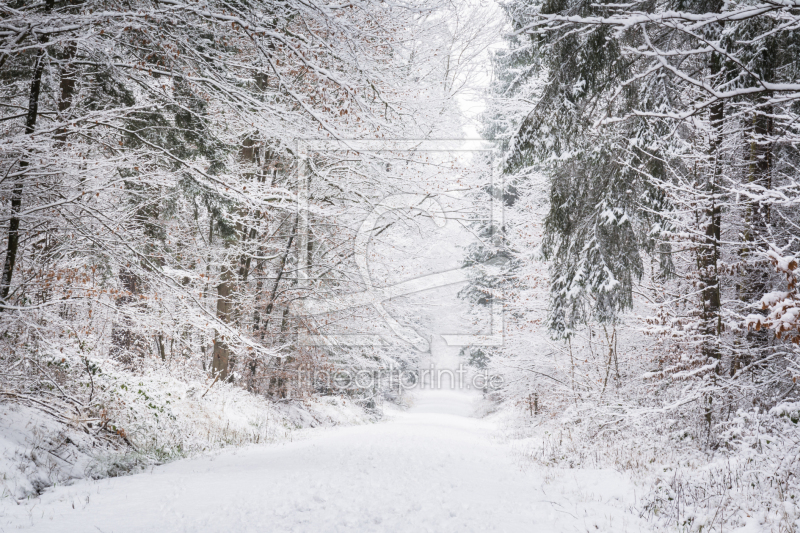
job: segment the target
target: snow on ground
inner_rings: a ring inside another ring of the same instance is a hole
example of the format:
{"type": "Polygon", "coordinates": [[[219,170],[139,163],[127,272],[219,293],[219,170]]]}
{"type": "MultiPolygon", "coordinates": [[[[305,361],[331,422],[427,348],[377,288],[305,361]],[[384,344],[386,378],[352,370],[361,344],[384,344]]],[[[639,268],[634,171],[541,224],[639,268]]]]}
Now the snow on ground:
{"type": "Polygon", "coordinates": [[[558,475],[519,468],[508,445],[495,438],[497,428],[490,421],[470,417],[477,397],[466,391],[416,391],[413,407],[407,411],[391,411],[384,422],[357,426],[312,429],[296,432],[293,442],[261,445],[178,461],[141,474],[95,481],[87,480],[49,490],[39,497],[17,504],[8,499],[0,501],[0,531],[75,532],[238,532],[485,531],[542,532],[647,531],[638,518],[623,511],[633,500],[632,486],[613,471],[566,471],[558,475]]]}

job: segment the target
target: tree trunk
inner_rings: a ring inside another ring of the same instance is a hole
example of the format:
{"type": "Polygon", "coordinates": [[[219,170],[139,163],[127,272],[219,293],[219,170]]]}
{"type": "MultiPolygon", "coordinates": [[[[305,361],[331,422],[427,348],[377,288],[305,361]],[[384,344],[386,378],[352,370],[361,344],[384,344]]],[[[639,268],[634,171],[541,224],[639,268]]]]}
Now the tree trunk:
{"type": "MultiPolygon", "coordinates": [[[[71,63],[76,53],[77,47],[75,41],[67,45],[63,59],[64,63],[61,69],[60,80],[60,96],[58,104],[59,119],[64,121],[66,113],[72,106],[75,89],[77,74],[77,68],[71,63]]],[[[66,127],[61,127],[56,131],[55,140],[59,143],[66,143],[66,127]]]]}
{"type": "MultiPolygon", "coordinates": [[[[230,269],[226,268],[223,272],[221,282],[217,288],[218,293],[217,306],[217,318],[226,324],[230,322],[233,308],[232,295],[234,291],[234,276],[230,269]]],[[[215,336],[212,364],[212,372],[214,376],[224,380],[229,377],[230,349],[224,336],[217,332],[215,336]]]]}
{"type": "MultiPolygon", "coordinates": [[[[0,302],[6,305],[9,294],[19,246],[19,231],[20,221],[19,214],[21,210],[24,181],[24,169],[28,167],[29,163],[27,159],[23,159],[19,164],[20,171],[16,178],[12,192],[11,205],[11,217],[9,223],[7,251],[0,282],[0,302]]],[[[37,56],[30,88],[29,100],[26,118],[25,133],[30,136],[34,133],[38,114],[38,107],[41,88],[41,81],[45,60],[45,51],[43,47],[37,56]]],[[[5,308],[0,307],[0,313],[5,308]]]]}
{"type": "MultiPolygon", "coordinates": [[[[719,272],[718,268],[721,231],[720,183],[722,171],[721,151],[723,136],[724,106],[722,101],[718,101],[710,107],[710,121],[712,129],[709,153],[711,164],[706,191],[710,199],[705,211],[705,240],[699,251],[699,267],[702,292],[702,308],[700,332],[702,336],[702,351],[706,361],[713,360],[717,362],[711,378],[712,386],[716,386],[716,377],[720,372],[721,349],[718,343],[722,328],[720,310],[721,305],[719,272]]],[[[708,442],[711,443],[713,422],[713,400],[714,390],[704,395],[704,418],[706,422],[708,442]]],[[[712,79],[718,76],[722,69],[722,61],[720,55],[712,52],[709,68],[712,79]]]]}
{"type": "MultiPolygon", "coordinates": [[[[720,183],[722,168],[721,156],[722,130],[724,115],[724,107],[722,101],[717,101],[710,109],[710,120],[712,128],[712,138],[710,144],[710,157],[712,166],[709,176],[706,190],[710,199],[705,211],[705,239],[699,254],[700,281],[702,285],[702,298],[703,302],[701,334],[703,335],[703,352],[706,357],[718,360],[721,356],[718,341],[721,330],[720,306],[721,304],[718,266],[719,258],[719,244],[721,233],[720,183]]],[[[721,72],[721,59],[718,54],[712,54],[710,69],[712,77],[721,72]]]]}

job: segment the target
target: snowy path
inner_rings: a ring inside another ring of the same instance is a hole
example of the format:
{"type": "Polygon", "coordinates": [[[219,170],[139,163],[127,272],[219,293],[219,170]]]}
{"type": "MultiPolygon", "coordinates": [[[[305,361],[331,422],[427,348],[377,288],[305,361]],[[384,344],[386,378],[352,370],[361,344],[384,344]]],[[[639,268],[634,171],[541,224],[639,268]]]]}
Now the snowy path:
{"type": "Polygon", "coordinates": [[[456,391],[419,391],[415,405],[410,411],[394,413],[388,421],[364,426],[311,430],[305,439],[278,445],[267,445],[171,463],[144,474],[59,487],[24,505],[0,502],[0,531],[137,533],[150,532],[430,532],[468,531],[553,532],[639,531],[637,518],[622,512],[623,500],[630,501],[630,487],[614,472],[569,471],[562,477],[546,480],[533,469],[525,473],[514,460],[508,446],[490,438],[495,428],[489,422],[469,417],[473,396],[456,391]]]}

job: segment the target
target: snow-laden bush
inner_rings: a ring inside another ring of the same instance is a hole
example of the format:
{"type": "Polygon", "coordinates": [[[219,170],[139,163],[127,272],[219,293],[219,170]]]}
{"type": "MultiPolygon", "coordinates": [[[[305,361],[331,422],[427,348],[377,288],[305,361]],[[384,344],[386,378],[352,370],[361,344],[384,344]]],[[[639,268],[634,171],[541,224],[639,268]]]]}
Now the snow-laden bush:
{"type": "Polygon", "coordinates": [[[146,466],[224,447],[273,441],[287,435],[293,425],[271,402],[228,384],[217,383],[210,391],[207,384],[153,375],[140,376],[127,372],[113,371],[97,372],[93,377],[91,404],[87,409],[61,411],[53,401],[48,412],[40,409],[35,395],[20,393],[15,395],[16,402],[2,402],[3,418],[0,436],[3,471],[3,496],[23,497],[40,492],[49,486],[84,477],[98,478],[135,472],[146,466]]]}
{"type": "Polygon", "coordinates": [[[651,523],[654,531],[706,532],[736,530],[743,527],[752,527],[754,531],[782,533],[800,531],[800,450],[800,404],[783,403],[768,411],[738,411],[725,425],[715,449],[708,448],[687,429],[687,413],[674,413],[648,418],[633,418],[608,424],[591,415],[598,412],[587,405],[569,409],[560,417],[545,415],[533,417],[524,409],[506,408],[508,436],[515,441],[515,448],[525,458],[543,466],[555,468],[614,468],[632,477],[642,490],[635,511],[651,523]]]}

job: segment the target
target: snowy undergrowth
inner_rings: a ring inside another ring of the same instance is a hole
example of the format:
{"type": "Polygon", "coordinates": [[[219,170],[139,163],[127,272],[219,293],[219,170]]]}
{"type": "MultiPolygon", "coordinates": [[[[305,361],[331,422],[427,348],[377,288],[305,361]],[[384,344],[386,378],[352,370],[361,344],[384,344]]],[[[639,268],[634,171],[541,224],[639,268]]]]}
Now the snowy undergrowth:
{"type": "Polygon", "coordinates": [[[52,485],[65,483],[71,479],[82,477],[92,464],[92,456],[88,453],[93,447],[92,439],[84,433],[60,423],[36,409],[22,405],[3,402],[0,406],[0,465],[1,499],[10,498],[19,499],[37,493],[52,485]]]}
{"type": "Polygon", "coordinates": [[[513,441],[515,452],[526,462],[537,464],[557,476],[564,470],[613,468],[633,480],[639,488],[635,512],[652,524],[653,531],[706,532],[727,531],[784,533],[800,531],[800,467],[797,462],[800,455],[800,404],[782,404],[767,412],[740,412],[731,418],[713,450],[681,428],[680,420],[665,418],[606,424],[585,416],[589,413],[570,409],[563,417],[532,416],[525,410],[507,405],[493,415],[504,419],[505,437],[513,441]]]}
{"type": "Polygon", "coordinates": [[[137,472],[148,466],[232,446],[276,442],[287,438],[293,430],[308,427],[362,423],[374,420],[376,415],[367,413],[350,400],[332,397],[314,398],[276,403],[230,384],[180,380],[153,372],[139,375],[114,368],[106,363],[104,372],[97,373],[83,388],[91,388],[91,409],[53,411],[55,404],[37,403],[37,397],[30,395],[5,395],[6,402],[0,404],[0,470],[2,474],[2,497],[20,499],[40,493],[48,487],[83,478],[102,478],[137,472]],[[49,407],[49,414],[39,407],[49,407]]]}

